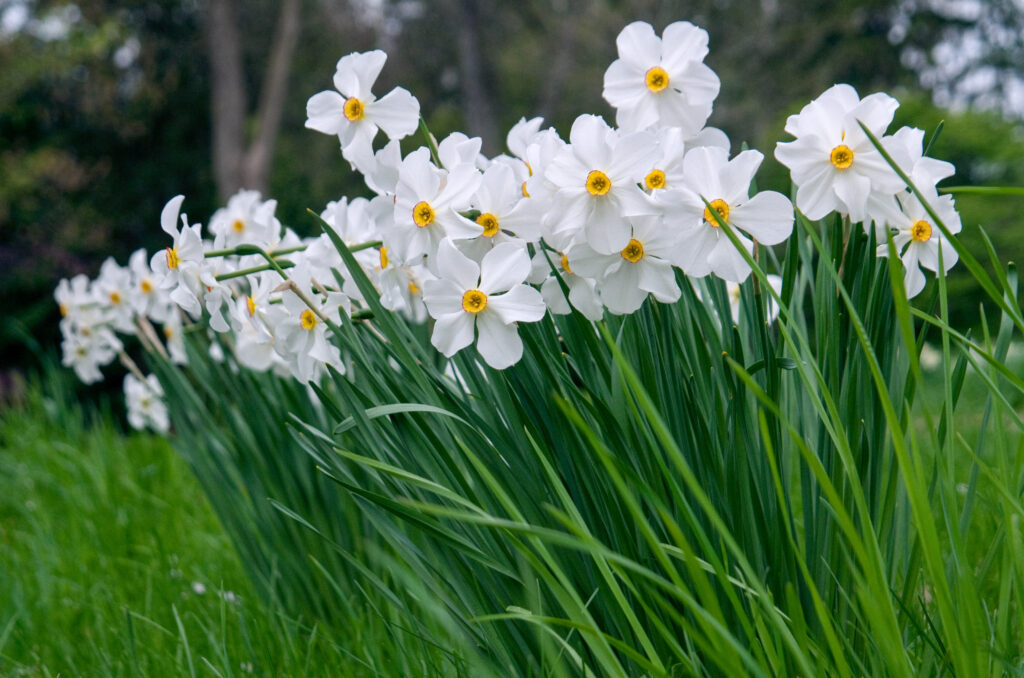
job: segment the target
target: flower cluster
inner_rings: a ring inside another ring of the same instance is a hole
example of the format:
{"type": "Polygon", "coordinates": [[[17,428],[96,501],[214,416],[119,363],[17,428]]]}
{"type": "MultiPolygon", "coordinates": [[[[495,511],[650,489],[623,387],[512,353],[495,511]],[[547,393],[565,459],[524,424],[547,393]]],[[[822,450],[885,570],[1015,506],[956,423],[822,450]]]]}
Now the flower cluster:
{"type": "MultiPolygon", "coordinates": [[[[634,22],[617,39],[618,57],[605,72],[604,97],[616,110],[616,127],[595,115],[579,115],[565,139],[538,118],[520,120],[507,134],[508,153],[489,158],[481,154],[481,140],[456,133],[403,155],[398,142],[419,127],[419,102],[401,87],[378,99],[371,90],[387,59],[383,52],[353,53],[338,61],[333,90],[314,95],[307,103],[307,128],[338,136],[344,157],[361,173],[374,197],[331,201],[320,216],[348,246],[380,295],[381,305],[416,322],[432,321],[432,345],[449,357],[473,343],[486,364],[502,370],[520,360],[523,348],[517,328],[546,315],[576,312],[591,320],[637,311],[649,297],[666,304],[680,299],[680,280],[713,274],[729,283],[731,298],[750,274],[756,244],[781,244],[792,231],[795,210],[787,197],[769,190],[751,194],[752,180],[764,157],[753,149],[731,156],[727,135],[706,125],[721,83],[703,61],[709,49],[707,32],[687,22],[672,23],[660,38],[648,23],[634,22]],[[381,129],[388,141],[374,145],[381,129]]],[[[256,370],[273,369],[305,382],[316,381],[327,365],[344,372],[346,357],[330,331],[365,308],[365,300],[327,235],[302,240],[275,217],[276,202],[242,190],[211,218],[206,229],[181,215],[182,195],[168,201],[160,221],[172,244],[149,258],[137,251],[125,269],[106,261],[98,279],[62,281],[55,294],[64,314],[65,360],[85,382],[103,378],[99,368],[122,350],[116,333],[139,334],[148,345],[165,350],[151,323],[162,325],[170,357],[183,362],[182,327],[205,318],[210,331],[232,336],[214,346],[230,346],[240,364],[256,370]]],[[[947,269],[956,258],[918,202],[869,141],[860,123],[881,137],[897,104],[884,93],[860,100],[852,87],[837,85],[789,119],[786,128],[797,140],[779,144],[775,155],[792,169],[798,208],[813,220],[835,211],[880,229],[880,254],[887,253],[884,228],[890,228],[907,270],[907,293],[916,294],[925,282],[918,265],[937,270],[939,249],[947,269]]],[[[960,227],[951,200],[935,194],[935,182],[953,173],[949,164],[922,157],[920,131],[906,129],[882,140],[888,150],[929,195],[951,231],[960,227]]],[[[134,419],[159,428],[164,418],[148,403],[134,419]]],[[[141,404],[140,388],[158,399],[157,384],[132,378],[132,397],[141,404]]]]}
{"type": "Polygon", "coordinates": [[[886,228],[891,230],[895,246],[904,264],[907,297],[917,296],[926,283],[921,267],[940,272],[940,249],[943,274],[957,262],[956,253],[922,203],[887,161],[865,130],[881,142],[882,147],[908,176],[951,233],[960,232],[961,224],[951,196],[939,196],[936,186],[938,182],[953,175],[954,169],[950,163],[923,156],[923,131],[905,127],[890,136],[884,136],[899,103],[886,93],[876,93],[861,99],[855,89],[842,83],[832,87],[787,120],[785,130],[795,137],[794,141],[778,143],[775,157],[790,169],[796,188],[797,208],[810,219],[821,219],[833,211],[869,227],[873,222],[878,232],[878,255],[887,256],[886,228]]]}

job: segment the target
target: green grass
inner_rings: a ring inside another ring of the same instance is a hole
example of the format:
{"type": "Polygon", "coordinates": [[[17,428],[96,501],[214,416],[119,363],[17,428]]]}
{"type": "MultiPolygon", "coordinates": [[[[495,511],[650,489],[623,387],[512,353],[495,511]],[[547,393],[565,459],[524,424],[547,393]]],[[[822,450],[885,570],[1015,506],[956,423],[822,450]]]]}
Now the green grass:
{"type": "Polygon", "coordinates": [[[123,434],[109,416],[70,403],[64,375],[49,374],[44,385],[34,384],[21,404],[0,412],[0,676],[247,676],[351,675],[370,672],[333,645],[321,629],[303,627],[259,601],[237,556],[203,492],[182,458],[160,437],[123,434]]]}

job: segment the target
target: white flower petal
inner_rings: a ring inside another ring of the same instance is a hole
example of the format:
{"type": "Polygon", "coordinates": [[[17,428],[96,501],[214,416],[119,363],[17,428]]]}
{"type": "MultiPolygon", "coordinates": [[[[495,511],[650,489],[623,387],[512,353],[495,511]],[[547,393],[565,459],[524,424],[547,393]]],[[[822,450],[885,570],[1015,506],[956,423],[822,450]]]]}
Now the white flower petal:
{"type": "Polygon", "coordinates": [[[767,245],[774,245],[786,239],[792,231],[794,220],[793,208],[788,198],[774,191],[764,191],[757,194],[744,204],[736,206],[730,213],[730,220],[737,226],[751,235],[760,242],[767,245]]]}
{"type": "Polygon", "coordinates": [[[515,285],[506,293],[488,297],[487,310],[499,316],[503,323],[522,322],[537,322],[544,316],[545,306],[541,294],[535,289],[526,285],[515,285]]]}
{"type": "Polygon", "coordinates": [[[173,237],[177,237],[178,233],[177,222],[181,206],[184,200],[184,195],[177,195],[169,200],[162,209],[160,220],[162,230],[173,237]]]}
{"type": "MultiPolygon", "coordinates": [[[[728,238],[719,238],[717,246],[711,251],[708,257],[708,262],[713,273],[724,280],[741,283],[749,276],[751,269],[744,258],[728,238]]],[[[741,235],[737,234],[748,252],[752,252],[752,242],[741,235]]]]}
{"type": "Polygon", "coordinates": [[[478,264],[460,252],[449,239],[445,239],[440,242],[437,249],[436,258],[437,270],[441,273],[443,278],[453,281],[461,288],[462,292],[477,288],[479,283],[480,269],[478,264]]]}
{"type": "Polygon", "coordinates": [[[344,114],[344,98],[336,92],[330,91],[323,91],[312,96],[307,103],[307,119],[304,127],[328,134],[340,134],[349,123],[344,114]]]}
{"type": "Polygon", "coordinates": [[[530,273],[530,261],[527,251],[520,243],[512,242],[506,242],[497,245],[486,254],[481,263],[480,290],[487,294],[505,291],[523,282],[530,273]]]}
{"type": "Polygon", "coordinates": [[[347,97],[356,97],[367,103],[372,100],[371,89],[386,61],[387,57],[382,50],[373,50],[365,53],[352,53],[343,57],[338,61],[334,78],[334,84],[337,90],[347,97]]]}
{"type": "Polygon", "coordinates": [[[523,346],[515,324],[504,324],[496,313],[489,313],[485,311],[478,315],[477,324],[479,332],[477,343],[477,349],[487,364],[496,369],[504,369],[519,361],[522,356],[523,346]]]}
{"type": "Polygon", "coordinates": [[[402,87],[397,87],[385,96],[366,106],[366,118],[381,128],[390,139],[401,139],[415,132],[418,126],[420,111],[419,101],[410,93],[402,87]]]}
{"type": "Polygon", "coordinates": [[[430,342],[446,357],[450,357],[473,342],[474,326],[474,316],[460,309],[458,312],[444,315],[436,320],[430,342]]]}
{"type": "Polygon", "coordinates": [[[619,57],[632,66],[644,72],[648,69],[659,64],[661,60],[662,42],[648,22],[636,21],[625,26],[617,37],[616,41],[619,57]]]}

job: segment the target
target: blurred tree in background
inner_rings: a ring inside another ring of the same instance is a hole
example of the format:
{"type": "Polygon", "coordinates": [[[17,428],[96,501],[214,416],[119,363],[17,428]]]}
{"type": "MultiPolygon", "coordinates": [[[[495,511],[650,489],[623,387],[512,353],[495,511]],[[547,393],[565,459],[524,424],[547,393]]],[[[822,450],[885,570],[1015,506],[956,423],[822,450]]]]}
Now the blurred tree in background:
{"type": "MultiPolygon", "coordinates": [[[[616,55],[614,37],[629,20],[646,19],[657,29],[682,18],[708,29],[712,49],[707,61],[724,83],[710,123],[728,132],[736,152],[743,141],[767,155],[760,185],[787,190],[789,180],[771,156],[787,116],[835,82],[850,82],[863,94],[883,88],[904,101],[896,122],[932,130],[944,118],[947,126],[933,153],[958,165],[953,183],[1024,184],[1021,114],[1024,109],[1024,9],[1018,0],[835,0],[696,0],[689,2],[646,0],[522,0],[514,3],[495,0],[78,0],[0,0],[0,277],[3,324],[0,333],[3,366],[23,365],[29,356],[16,327],[25,329],[45,344],[56,343],[56,311],[51,295],[57,279],[81,272],[95,275],[104,256],[124,262],[131,250],[164,246],[157,215],[167,198],[183,192],[191,219],[205,221],[221,201],[240,187],[256,188],[279,200],[278,217],[301,232],[313,229],[305,208],[321,209],[328,200],[367,192],[330,140],[303,128],[307,97],[330,87],[335,61],[348,52],[380,48],[390,53],[377,92],[402,84],[419,98],[428,123],[439,138],[456,128],[484,138],[485,153],[504,151],[504,132],[520,118],[540,115],[564,133],[579,112],[613,113],[601,98],[603,72],[616,55]],[[932,102],[950,107],[972,104],[994,112],[948,112],[932,102]]],[[[1021,203],[960,198],[965,228],[984,223],[1006,259],[1024,253],[1011,234],[1020,224],[1021,203]]],[[[958,323],[977,322],[977,298],[956,283],[958,323]]]]}

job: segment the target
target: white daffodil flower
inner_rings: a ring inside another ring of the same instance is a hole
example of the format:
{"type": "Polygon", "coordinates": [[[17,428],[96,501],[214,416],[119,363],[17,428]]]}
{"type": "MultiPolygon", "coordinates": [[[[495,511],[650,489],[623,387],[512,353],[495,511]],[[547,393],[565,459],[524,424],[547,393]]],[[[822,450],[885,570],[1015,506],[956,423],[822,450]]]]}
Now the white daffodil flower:
{"type": "Polygon", "coordinates": [[[389,259],[387,246],[379,248],[379,265],[374,268],[374,274],[381,293],[380,300],[383,307],[393,311],[400,312],[412,321],[418,323],[426,320],[427,312],[423,302],[423,283],[436,277],[424,265],[412,266],[404,266],[389,259]]]}
{"type": "MultiPolygon", "coordinates": [[[[896,195],[897,210],[890,212],[885,221],[893,231],[893,241],[905,269],[905,286],[907,297],[912,298],[922,291],[926,283],[922,267],[940,274],[948,272],[958,261],[958,254],[949,241],[935,224],[932,218],[917,197],[907,190],[896,195]],[[940,270],[940,249],[942,265],[940,270]]],[[[959,233],[963,226],[951,195],[939,196],[933,187],[923,193],[944,225],[953,233],[959,233]]],[[[878,256],[888,256],[888,244],[882,241],[877,248],[878,256]]]]}
{"type": "Polygon", "coordinates": [[[242,190],[228,199],[227,205],[214,213],[209,222],[209,231],[215,236],[213,249],[225,249],[234,247],[240,244],[248,244],[268,248],[279,239],[282,228],[280,222],[274,215],[277,205],[277,200],[263,201],[259,191],[251,190],[242,190]]]}
{"type": "Polygon", "coordinates": [[[213,285],[217,282],[204,272],[205,263],[204,250],[200,224],[189,226],[186,215],[181,214],[182,226],[179,231],[176,224],[184,196],[179,195],[171,199],[164,207],[161,214],[161,228],[174,239],[172,246],[153,255],[150,264],[159,287],[164,290],[170,290],[170,299],[194,317],[201,315],[202,309],[200,302],[203,284],[213,285]]]}
{"type": "Polygon", "coordinates": [[[90,287],[96,303],[106,306],[109,310],[108,316],[115,330],[127,334],[134,334],[135,330],[134,320],[135,312],[129,300],[131,295],[132,288],[131,273],[129,269],[119,266],[112,257],[108,257],[101,266],[100,274],[90,287]]]}
{"type": "Polygon", "coordinates": [[[658,212],[637,184],[652,166],[657,153],[656,138],[653,133],[643,132],[620,135],[599,116],[581,115],[575,120],[570,133],[570,144],[555,157],[545,171],[545,177],[558,187],[553,206],[557,216],[553,218],[556,225],[546,237],[552,246],[564,250],[581,235],[595,251],[606,254],[619,252],[630,240],[630,226],[627,217],[658,212]]]}
{"type": "Polygon", "coordinates": [[[436,168],[431,162],[427,148],[420,148],[407,156],[400,167],[394,207],[394,224],[384,230],[384,240],[392,249],[391,257],[407,264],[419,264],[424,255],[432,255],[440,241],[446,237],[475,237],[479,232],[465,224],[456,211],[467,209],[482,178],[481,174],[473,165],[461,164],[447,171],[436,168]]]}
{"type": "Polygon", "coordinates": [[[417,130],[420,109],[418,101],[405,88],[397,87],[378,100],[371,90],[386,61],[387,55],[379,49],[365,53],[353,53],[339,59],[334,77],[335,91],[321,92],[308,99],[306,128],[339,136],[344,157],[357,168],[370,167],[373,161],[372,141],[381,128],[390,139],[402,139],[417,130]]]}
{"type": "Polygon", "coordinates": [[[603,317],[604,308],[598,297],[595,281],[576,274],[571,267],[567,255],[542,249],[531,259],[531,273],[527,281],[532,284],[540,285],[540,292],[548,310],[557,315],[568,315],[574,307],[589,320],[596,321],[603,317]],[[567,297],[559,280],[551,273],[556,270],[562,282],[568,289],[567,297]]]}
{"type": "Polygon", "coordinates": [[[79,379],[86,384],[102,381],[103,375],[99,368],[111,362],[122,348],[122,344],[110,328],[105,326],[71,325],[62,325],[62,364],[67,367],[72,367],[79,379]]]}
{"type": "Polygon", "coordinates": [[[131,275],[131,288],[128,296],[129,302],[136,314],[161,323],[165,321],[171,311],[173,304],[167,296],[157,286],[156,279],[149,264],[149,257],[144,249],[137,249],[129,258],[129,268],[131,275]]]}
{"type": "Polygon", "coordinates": [[[331,292],[325,297],[306,295],[318,304],[313,310],[305,302],[292,292],[286,290],[282,295],[282,303],[287,316],[281,317],[274,329],[275,339],[274,348],[287,362],[294,378],[307,383],[318,380],[325,365],[329,364],[340,371],[344,371],[339,349],[328,338],[328,329],[324,317],[339,323],[341,312],[349,313],[349,298],[341,292],[331,292]]]}
{"type": "Polygon", "coordinates": [[[720,79],[703,61],[708,52],[708,33],[686,21],[671,23],[659,39],[650,23],[637,21],[627,25],[616,38],[619,58],[610,65],[605,73],[603,97],[617,110],[616,122],[623,130],[641,130],[653,127],[680,127],[687,136],[697,135],[709,116],[720,88],[720,79]]]}
{"type": "MultiPolygon", "coordinates": [[[[821,219],[834,210],[858,222],[868,222],[872,217],[868,207],[874,200],[887,198],[904,188],[903,182],[874,146],[861,127],[861,123],[881,140],[899,104],[895,99],[884,93],[876,93],[861,99],[854,88],[844,83],[832,87],[787,120],[785,130],[797,138],[790,142],[778,142],[774,156],[790,169],[793,182],[797,187],[796,203],[798,208],[811,220],[821,219]]],[[[905,155],[899,144],[893,143],[885,146],[900,166],[907,166],[905,155]]]]}
{"type": "Polygon", "coordinates": [[[484,172],[479,186],[471,201],[472,207],[480,213],[474,220],[458,215],[465,228],[460,234],[451,236],[457,243],[462,251],[472,258],[479,261],[487,251],[498,244],[511,240],[513,236],[535,242],[540,236],[539,224],[534,214],[524,209],[516,210],[517,206],[526,199],[521,195],[520,185],[512,168],[505,163],[494,163],[484,172]],[[466,233],[474,233],[469,237],[466,233]]]}
{"type": "Polygon", "coordinates": [[[601,301],[612,313],[627,314],[638,310],[650,293],[663,304],[677,301],[681,292],[675,281],[674,263],[682,244],[679,233],[667,225],[660,216],[632,218],[631,238],[620,252],[610,255],[597,252],[584,243],[568,251],[567,262],[578,275],[595,279],[601,301]]]}
{"type": "MultiPolygon", "coordinates": [[[[776,192],[766,190],[748,198],[751,181],[763,159],[761,152],[752,150],[744,151],[730,161],[726,150],[716,147],[699,147],[688,152],[684,159],[684,186],[665,197],[665,202],[673,201],[674,208],[666,207],[666,219],[673,228],[677,229],[686,244],[679,252],[677,263],[688,275],[699,277],[712,273],[728,281],[741,282],[751,273],[749,265],[722,230],[717,219],[709,212],[708,203],[721,219],[766,245],[778,244],[787,238],[792,230],[794,218],[792,205],[786,197],[776,192]]],[[[736,234],[747,251],[753,251],[753,242],[738,230],[736,234]]]]}
{"type": "Polygon", "coordinates": [[[74,318],[80,310],[94,303],[94,299],[90,287],[90,279],[84,274],[78,274],[70,280],[64,279],[60,280],[54,294],[55,301],[57,302],[62,319],[74,318]]]}
{"type": "Polygon", "coordinates": [[[125,376],[123,385],[127,410],[128,423],[136,430],[142,430],[147,428],[160,433],[166,433],[170,425],[168,413],[164,398],[164,392],[155,375],[149,375],[143,382],[130,373],[125,376]]]}
{"type": "Polygon", "coordinates": [[[479,265],[458,251],[449,239],[439,243],[437,254],[437,271],[441,278],[424,282],[424,301],[431,316],[436,320],[431,339],[433,345],[446,356],[450,356],[474,342],[474,330],[478,331],[477,348],[486,363],[496,369],[506,369],[522,357],[523,346],[515,322],[536,322],[544,316],[545,308],[540,292],[522,283],[530,273],[530,260],[524,248],[512,243],[499,244],[487,253],[479,265]]]}

